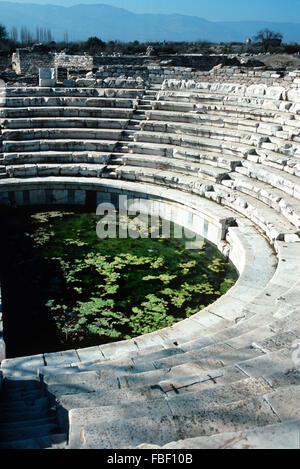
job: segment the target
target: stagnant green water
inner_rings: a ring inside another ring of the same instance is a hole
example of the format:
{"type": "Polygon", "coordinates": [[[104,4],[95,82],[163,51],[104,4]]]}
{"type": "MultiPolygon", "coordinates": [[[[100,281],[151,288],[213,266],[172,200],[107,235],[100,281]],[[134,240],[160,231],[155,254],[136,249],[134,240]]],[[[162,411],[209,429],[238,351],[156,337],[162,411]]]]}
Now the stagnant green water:
{"type": "Polygon", "coordinates": [[[43,208],[18,209],[1,214],[2,223],[1,236],[1,277],[3,301],[5,336],[8,356],[16,356],[96,345],[133,337],[160,329],[190,316],[213,302],[226,292],[236,281],[237,273],[233,265],[222,256],[215,246],[206,241],[199,250],[186,250],[186,239],[163,238],[155,239],[100,239],[95,232],[100,217],[83,209],[66,207],[58,210],[43,208]]]}

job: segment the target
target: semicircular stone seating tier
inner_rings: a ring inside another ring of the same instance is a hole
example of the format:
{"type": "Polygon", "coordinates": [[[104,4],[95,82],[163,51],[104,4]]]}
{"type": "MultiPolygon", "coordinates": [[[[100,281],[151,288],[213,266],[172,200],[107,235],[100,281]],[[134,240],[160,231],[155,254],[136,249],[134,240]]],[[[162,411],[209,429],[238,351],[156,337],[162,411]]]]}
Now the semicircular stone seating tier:
{"type": "Polygon", "coordinates": [[[240,275],[236,285],[216,302],[193,316],[173,326],[130,340],[84,349],[1,360],[2,387],[0,409],[0,448],[158,448],[298,448],[300,421],[300,178],[300,89],[279,86],[227,84],[168,80],[160,90],[71,88],[6,88],[2,90],[1,123],[0,204],[12,206],[67,203],[84,204],[87,191],[96,191],[96,202],[112,201],[118,193],[149,199],[163,217],[178,221],[211,240],[233,261],[240,275]]]}

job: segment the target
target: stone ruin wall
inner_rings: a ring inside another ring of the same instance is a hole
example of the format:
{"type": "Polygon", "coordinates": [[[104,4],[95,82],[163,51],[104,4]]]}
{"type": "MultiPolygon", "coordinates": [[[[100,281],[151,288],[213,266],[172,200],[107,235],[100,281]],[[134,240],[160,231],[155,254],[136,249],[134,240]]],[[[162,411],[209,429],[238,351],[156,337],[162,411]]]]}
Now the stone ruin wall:
{"type": "Polygon", "coordinates": [[[169,67],[158,65],[139,66],[135,67],[126,65],[126,66],[119,65],[117,66],[103,66],[93,75],[97,79],[106,79],[110,77],[116,78],[124,76],[125,77],[140,78],[153,84],[162,84],[166,79],[189,80],[212,82],[218,81],[223,82],[236,82],[241,83],[254,84],[258,82],[262,84],[271,85],[280,83],[283,86],[296,86],[300,85],[300,71],[287,72],[272,70],[268,70],[264,67],[258,67],[253,69],[243,68],[237,66],[233,67],[215,67],[209,71],[196,70],[192,68],[180,67],[169,67]]]}
{"type": "MultiPolygon", "coordinates": [[[[296,71],[284,71],[261,66],[251,67],[239,62],[236,58],[229,58],[225,56],[163,56],[159,58],[139,56],[126,56],[116,57],[112,56],[94,57],[86,55],[68,55],[63,53],[55,54],[39,50],[19,49],[12,57],[11,62],[12,72],[2,72],[0,77],[10,84],[18,81],[31,86],[38,85],[38,68],[56,68],[58,75],[58,81],[70,80],[67,86],[102,86],[108,84],[109,79],[132,79],[146,85],[160,85],[167,79],[204,81],[209,82],[234,82],[248,84],[259,83],[272,86],[274,83],[289,87],[298,87],[300,83],[300,73],[296,71]]],[[[9,59],[0,58],[0,70],[9,69],[9,59]]]]}
{"type": "Polygon", "coordinates": [[[34,74],[38,73],[39,68],[49,68],[53,67],[53,62],[54,58],[52,53],[46,52],[34,51],[30,51],[26,49],[19,49],[12,55],[11,64],[12,70],[16,72],[17,75],[24,74],[34,74]]]}

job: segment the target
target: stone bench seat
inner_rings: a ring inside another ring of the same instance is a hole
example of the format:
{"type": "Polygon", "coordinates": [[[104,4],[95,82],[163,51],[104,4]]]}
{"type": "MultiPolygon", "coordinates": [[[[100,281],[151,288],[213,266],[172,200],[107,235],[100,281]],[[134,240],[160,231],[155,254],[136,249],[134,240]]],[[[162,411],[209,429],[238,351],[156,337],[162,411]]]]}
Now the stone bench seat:
{"type": "MultiPolygon", "coordinates": [[[[173,159],[160,157],[153,160],[152,156],[134,155],[123,156],[124,166],[116,166],[115,170],[118,178],[127,180],[145,182],[156,184],[157,183],[171,187],[181,187],[185,190],[200,194],[204,194],[209,198],[230,207],[246,216],[263,229],[271,240],[278,239],[284,240],[291,239],[298,240],[297,232],[298,226],[294,226],[288,222],[286,217],[280,214],[280,210],[276,210],[257,198],[255,193],[250,195],[243,193],[239,193],[236,186],[232,189],[228,187],[226,188],[219,185],[212,185],[207,182],[212,181],[216,183],[229,179],[231,172],[229,174],[218,168],[200,164],[190,165],[173,159]],[[192,175],[198,172],[198,178],[192,175]]],[[[9,166],[7,170],[13,176],[22,174],[22,169],[17,166],[12,169],[9,166]]],[[[36,165],[32,166],[28,165],[32,171],[36,171],[36,165]]],[[[63,168],[59,174],[65,174],[63,168]]],[[[59,170],[55,165],[55,171],[59,170]]],[[[228,182],[227,186],[233,186],[228,182]]]]}
{"type": "Polygon", "coordinates": [[[280,131],[281,126],[261,124],[253,131],[245,130],[241,128],[237,129],[228,128],[223,126],[214,125],[210,126],[206,125],[194,125],[183,123],[169,123],[153,121],[141,122],[141,131],[158,133],[159,132],[167,134],[169,133],[212,138],[247,143],[251,145],[264,146],[264,142],[273,143],[278,152],[282,151],[281,148],[285,149],[286,145],[289,144],[294,147],[292,151],[296,152],[299,147],[297,144],[295,134],[291,135],[287,133],[280,131]],[[271,136],[271,132],[273,132],[274,136],[271,136]]]}
{"type": "Polygon", "coordinates": [[[207,170],[207,174],[202,172],[202,178],[196,176],[192,176],[173,171],[163,171],[145,167],[127,166],[121,166],[116,167],[115,171],[118,179],[129,181],[134,181],[146,183],[156,184],[158,183],[165,187],[178,189],[181,186],[183,190],[191,191],[192,187],[196,185],[198,191],[202,193],[212,190],[211,182],[214,181],[218,174],[214,175],[210,168],[203,168],[203,171],[207,170]]]}
{"type": "Polygon", "coordinates": [[[177,449],[201,449],[212,450],[223,449],[239,450],[247,448],[255,450],[262,449],[274,450],[283,449],[293,449],[295,450],[299,448],[298,438],[300,425],[300,420],[292,420],[283,423],[236,432],[218,434],[193,438],[172,442],[164,446],[142,444],[136,449],[160,449],[164,450],[177,449]]]}
{"type": "Polygon", "coordinates": [[[294,118],[294,116],[299,114],[298,111],[299,104],[295,105],[290,103],[285,105],[281,103],[279,106],[270,106],[270,101],[268,107],[263,107],[264,103],[262,102],[257,102],[250,104],[248,99],[243,102],[229,101],[220,102],[214,101],[212,104],[209,100],[206,102],[199,102],[195,103],[190,100],[186,102],[182,102],[174,100],[164,100],[162,101],[152,101],[151,106],[153,111],[173,112],[177,112],[181,113],[188,112],[194,113],[197,112],[201,114],[208,112],[209,114],[216,112],[216,115],[225,113],[232,116],[246,118],[244,117],[255,119],[257,115],[263,117],[265,116],[269,120],[279,114],[284,121],[288,122],[294,118]]]}
{"type": "Polygon", "coordinates": [[[294,225],[298,228],[300,228],[300,202],[291,196],[279,189],[273,187],[266,183],[258,181],[241,174],[233,172],[229,176],[231,180],[222,181],[222,184],[236,190],[252,196],[253,197],[257,198],[266,204],[272,207],[275,211],[279,211],[294,225]]]}
{"type": "Polygon", "coordinates": [[[43,107],[47,106],[49,107],[53,106],[55,107],[59,106],[64,107],[96,107],[127,108],[132,108],[136,103],[136,99],[120,98],[99,98],[69,97],[55,98],[50,97],[40,98],[6,98],[0,102],[0,107],[17,108],[39,107],[39,106],[43,107]]]}
{"type": "Polygon", "coordinates": [[[207,105],[202,108],[198,107],[195,111],[186,112],[157,110],[149,110],[145,112],[147,119],[152,120],[159,120],[163,121],[199,123],[204,121],[222,123],[223,121],[225,125],[232,126],[243,125],[250,128],[256,127],[258,123],[266,123],[284,126],[284,127],[291,128],[298,127],[298,121],[300,120],[300,116],[292,112],[286,111],[280,111],[264,110],[260,108],[250,108],[226,105],[207,105]]]}
{"type": "Polygon", "coordinates": [[[79,151],[112,152],[117,151],[118,142],[114,140],[91,140],[53,139],[49,139],[45,140],[11,141],[2,142],[2,153],[16,153],[25,151],[28,152],[61,151],[77,152],[79,151]]]}
{"type": "MultiPolygon", "coordinates": [[[[170,433],[174,432],[174,426],[178,426],[177,431],[183,435],[185,432],[183,422],[183,416],[180,410],[180,405],[186,405],[187,417],[192,423],[192,434],[208,434],[207,418],[209,414],[219,411],[223,418],[220,418],[220,426],[229,424],[228,414],[225,419],[226,412],[235,411],[241,410],[243,407],[240,401],[227,404],[218,404],[218,407],[212,403],[205,412],[203,405],[199,404],[199,410],[196,409],[197,402],[190,402],[182,398],[168,402],[170,408],[163,411],[164,403],[157,400],[154,402],[149,403],[149,407],[141,405],[136,405],[136,412],[134,412],[134,402],[130,404],[122,406],[120,410],[120,420],[123,426],[127,427],[125,420],[130,428],[130,421],[137,424],[140,429],[139,423],[143,422],[146,423],[146,418],[149,416],[151,424],[149,430],[145,425],[142,429],[148,433],[147,438],[144,434],[136,436],[130,432],[126,441],[148,441],[149,437],[151,442],[156,441],[153,425],[154,421],[158,423],[160,410],[164,428],[170,422],[170,430],[164,436],[170,438],[170,433]],[[172,421],[172,412],[173,410],[174,420],[172,421]],[[155,403],[158,409],[155,412],[155,403]],[[180,432],[180,425],[182,425],[180,432]],[[143,437],[147,439],[142,440],[143,437]]],[[[71,419],[72,423],[77,419],[84,429],[91,428],[93,424],[98,429],[102,423],[106,431],[104,435],[99,435],[98,448],[108,448],[115,447],[110,439],[111,435],[108,432],[108,425],[109,421],[114,422],[113,429],[115,431],[117,412],[117,406],[95,407],[93,415],[91,409],[87,414],[84,422],[84,409],[71,412],[71,419]]],[[[217,419],[215,416],[214,427],[217,432],[217,419]]],[[[76,444],[76,436],[72,433],[72,441],[76,444]]],[[[261,411],[261,417],[264,413],[268,414],[266,408],[261,411]]],[[[77,442],[80,448],[80,443],[79,434],[77,434],[77,442]]],[[[249,401],[245,399],[245,404],[249,404],[249,401]]],[[[94,437],[98,434],[95,432],[94,437]]],[[[259,418],[257,423],[259,424],[259,418]]]]}
{"type": "MultiPolygon", "coordinates": [[[[43,368],[44,382],[51,384],[52,381],[47,380],[47,374],[51,379],[59,373],[58,377],[65,373],[74,373],[90,371],[96,371],[103,379],[110,376],[127,376],[139,373],[150,372],[156,369],[170,369],[186,363],[195,363],[203,371],[208,371],[206,367],[227,367],[230,371],[230,367],[242,361],[260,357],[266,357],[270,353],[276,352],[278,357],[278,353],[282,355],[284,347],[291,347],[299,339],[300,328],[295,325],[294,330],[282,329],[283,321],[277,320],[270,324],[252,330],[235,338],[210,344],[205,346],[203,341],[196,341],[184,344],[177,348],[177,353],[167,353],[169,349],[161,349],[160,355],[163,351],[166,357],[155,358],[153,353],[145,353],[141,358],[130,355],[112,359],[100,359],[88,362],[81,362],[75,363],[70,367],[63,370],[55,369],[48,371],[49,366],[43,368]]],[[[199,381],[200,387],[197,382],[183,387],[178,387],[178,393],[188,393],[196,396],[203,381],[199,381]]],[[[175,397],[174,389],[165,387],[164,390],[170,398],[175,397]]],[[[277,385],[281,387],[282,383],[277,375],[277,385]]],[[[276,374],[271,370],[273,377],[274,381],[276,374]]],[[[293,382],[287,379],[285,384],[293,382]]],[[[222,375],[216,377],[217,382],[222,375]]],[[[156,356],[160,353],[156,351],[156,356]]]]}
{"type": "MultiPolygon", "coordinates": [[[[57,400],[58,404],[70,411],[71,434],[74,438],[80,426],[84,425],[83,414],[74,409],[85,409],[85,411],[91,413],[88,409],[92,405],[94,409],[101,406],[105,413],[104,407],[117,405],[121,402],[134,404],[139,406],[147,401],[151,407],[163,400],[167,399],[174,402],[180,402],[183,398],[187,398],[187,402],[191,401],[195,399],[195,404],[199,406],[201,398],[206,405],[215,404],[221,404],[237,402],[241,398],[245,398],[259,395],[272,390],[268,387],[267,383],[260,378],[250,378],[231,372],[231,378],[226,381],[219,378],[220,382],[213,383],[212,379],[205,379],[205,372],[202,376],[203,380],[196,384],[183,388],[177,388],[177,394],[171,391],[165,393],[159,392],[157,388],[144,387],[115,389],[108,393],[97,391],[93,393],[61,394],[57,400]],[[81,418],[77,420],[75,417],[79,417],[81,413],[81,418]]],[[[280,386],[278,385],[273,388],[280,390],[280,386]]]]}
{"type": "MultiPolygon", "coordinates": [[[[116,172],[119,178],[127,180],[146,182],[154,184],[160,184],[177,188],[181,187],[185,190],[204,195],[208,198],[229,207],[246,216],[266,232],[267,236],[272,241],[277,240],[299,240],[297,233],[298,228],[289,223],[285,217],[264,203],[251,196],[244,194],[240,194],[236,191],[227,188],[209,184],[208,180],[217,183],[228,178],[228,173],[221,172],[215,168],[205,165],[199,165],[199,168],[194,169],[194,173],[198,170],[198,177],[188,176],[184,168],[181,169],[182,175],[179,174],[178,162],[176,162],[177,169],[175,171],[171,164],[173,160],[167,158],[163,161],[158,162],[156,169],[150,158],[149,166],[143,166],[139,161],[141,157],[127,161],[125,156],[126,166],[117,167],[116,172]],[[171,168],[162,171],[161,168],[171,168]]],[[[148,161],[141,161],[146,165],[148,161]]],[[[193,173],[192,167],[189,173],[193,173]]]]}
{"type": "Polygon", "coordinates": [[[235,172],[246,176],[266,183],[285,192],[295,198],[300,200],[300,179],[296,176],[290,174],[284,171],[279,170],[279,169],[252,162],[247,160],[243,160],[241,167],[236,167],[235,172]]]}
{"type": "Polygon", "coordinates": [[[244,158],[249,154],[257,154],[254,146],[248,144],[204,137],[197,137],[185,135],[175,134],[151,133],[152,132],[134,132],[134,142],[130,142],[128,147],[136,153],[145,153],[163,156],[172,155],[175,149],[187,148],[196,149],[202,151],[208,151],[237,157],[244,158]]]}
{"type": "MultiPolygon", "coordinates": [[[[114,391],[120,389],[136,389],[148,386],[160,388],[163,392],[167,393],[189,387],[187,391],[190,399],[195,399],[195,392],[208,385],[233,383],[247,377],[254,378],[259,378],[275,376],[288,370],[292,367],[293,361],[291,356],[293,347],[287,347],[265,353],[252,349],[242,351],[232,349],[227,357],[226,352],[209,358],[201,358],[201,351],[194,351],[176,355],[173,359],[163,359],[159,362],[154,362],[155,367],[149,371],[143,371],[127,374],[122,371],[122,367],[119,367],[119,378],[113,375],[109,376],[105,372],[102,376],[103,368],[99,367],[99,371],[81,371],[77,373],[64,373],[63,369],[57,366],[57,372],[44,373],[44,382],[51,393],[58,398],[63,395],[107,391],[114,391]],[[183,361],[184,355],[188,356],[190,361],[183,361]],[[249,358],[242,360],[238,359],[244,356],[249,358]],[[211,372],[211,380],[207,379],[211,372]]],[[[3,368],[6,369],[6,361],[3,368]]],[[[113,361],[110,366],[114,367],[113,361]]],[[[285,384],[289,383],[287,378],[285,384]]]]}
{"type": "Polygon", "coordinates": [[[113,108],[105,107],[101,108],[91,107],[68,107],[54,106],[49,107],[45,106],[37,107],[11,108],[6,107],[2,109],[0,105],[0,116],[4,121],[11,119],[25,119],[27,120],[33,118],[74,118],[117,119],[128,119],[132,118],[134,112],[132,108],[113,108]]]}
{"type": "MultiPolygon", "coordinates": [[[[194,136],[201,138],[209,138],[217,140],[228,141],[235,143],[239,143],[283,154],[292,155],[299,155],[300,147],[295,134],[291,135],[281,131],[276,132],[280,126],[268,126],[265,124],[261,124],[261,129],[259,129],[261,133],[255,132],[230,129],[224,127],[212,126],[195,126],[183,123],[162,123],[145,121],[140,123],[144,136],[148,138],[151,131],[154,142],[165,141],[169,139],[168,144],[170,141],[170,135],[179,135],[183,137],[194,136]],[[277,135],[271,136],[271,127],[277,135]]],[[[140,140],[142,132],[138,132],[135,137],[140,140]]]]}
{"type": "Polygon", "coordinates": [[[216,82],[213,83],[200,80],[199,81],[191,80],[165,80],[161,88],[161,93],[167,92],[180,93],[194,93],[198,95],[209,93],[224,96],[230,95],[228,96],[264,97],[267,99],[294,99],[299,102],[299,91],[292,89],[288,89],[282,86],[268,85],[259,83],[255,84],[249,84],[237,82],[224,83],[216,82]]]}
{"type": "MultiPolygon", "coordinates": [[[[262,100],[249,101],[249,99],[239,100],[234,99],[226,100],[220,100],[222,101],[207,98],[207,100],[195,101],[191,98],[182,99],[177,100],[176,97],[165,97],[163,100],[151,101],[151,106],[152,110],[179,112],[205,112],[207,108],[208,110],[229,108],[234,112],[244,113],[251,112],[251,109],[255,110],[258,108],[271,112],[275,115],[280,112],[287,113],[287,116],[294,115],[294,109],[296,106],[291,103],[277,102],[277,104],[271,101],[266,102],[262,100]]],[[[286,120],[290,120],[288,116],[286,120]]]]}
{"type": "MultiPolygon", "coordinates": [[[[293,313],[287,316],[291,318],[291,321],[287,322],[287,327],[291,327],[291,330],[282,330],[286,320],[278,319],[267,325],[255,328],[249,332],[239,335],[235,338],[219,343],[211,341],[206,345],[204,339],[183,343],[177,352],[168,353],[168,349],[162,349],[154,354],[146,348],[142,356],[130,352],[122,358],[100,359],[95,359],[89,362],[78,362],[65,369],[57,369],[47,366],[43,368],[43,375],[50,373],[50,377],[59,373],[70,373],[82,371],[97,370],[100,374],[102,371],[109,370],[110,365],[121,376],[125,369],[125,376],[130,367],[135,369],[134,373],[143,372],[143,367],[151,368],[149,360],[153,360],[155,355],[163,353],[171,358],[171,362],[164,358],[160,359],[162,365],[168,365],[177,366],[182,361],[183,355],[183,351],[196,351],[198,355],[185,355],[191,358],[196,357],[196,359],[217,356],[219,360],[223,353],[226,360],[230,362],[229,354],[233,357],[236,350],[236,357],[246,356],[250,357],[255,350],[259,350],[266,354],[272,352],[281,351],[284,346],[291,346],[293,342],[299,335],[299,328],[295,322],[296,315],[293,313]],[[254,345],[253,337],[256,342],[254,345]]],[[[95,351],[96,347],[90,349],[78,351],[80,357],[95,356],[95,351]]],[[[178,388],[180,392],[187,391],[192,392],[198,390],[194,383],[186,388],[178,388]]],[[[282,381],[277,380],[278,385],[282,385],[282,381]]],[[[97,357],[101,356],[98,348],[97,357]]],[[[160,368],[159,362],[155,368],[160,368]]],[[[171,389],[169,396],[173,396],[171,389]]]]}
{"type": "Polygon", "coordinates": [[[299,176],[300,172],[300,157],[296,154],[292,156],[288,155],[289,149],[285,150],[286,154],[262,148],[256,148],[256,155],[248,155],[247,159],[255,163],[259,163],[265,166],[269,166],[286,172],[293,175],[299,176]]]}
{"type": "Polygon", "coordinates": [[[186,113],[204,115],[226,116],[233,118],[238,118],[250,120],[271,122],[283,124],[288,123],[289,126],[291,122],[299,119],[298,109],[299,105],[293,105],[289,106],[285,109],[262,109],[261,106],[254,107],[248,106],[244,103],[243,105],[238,105],[228,102],[197,104],[189,103],[182,103],[175,101],[152,101],[152,111],[146,111],[155,113],[180,114],[182,115],[186,113]]]}
{"type": "Polygon", "coordinates": [[[3,129],[1,138],[3,146],[5,147],[6,143],[14,141],[22,143],[24,141],[53,140],[67,139],[70,140],[85,140],[89,139],[94,140],[114,140],[116,141],[121,140],[124,135],[123,131],[119,129],[113,129],[107,128],[107,129],[73,128],[42,128],[40,129],[3,129]]]}
{"type": "Polygon", "coordinates": [[[202,93],[196,93],[192,91],[160,91],[157,95],[157,101],[163,101],[165,102],[170,101],[174,102],[175,101],[182,103],[190,102],[206,104],[215,103],[235,103],[238,105],[244,105],[260,107],[264,109],[273,110],[277,109],[282,110],[289,109],[292,105],[297,106],[299,103],[299,99],[291,94],[277,97],[255,96],[248,96],[236,95],[231,93],[227,94],[217,94],[208,92],[202,93]]]}
{"type": "Polygon", "coordinates": [[[244,193],[240,193],[236,190],[233,191],[227,188],[222,190],[222,188],[215,186],[213,192],[205,194],[207,197],[233,209],[244,215],[261,228],[266,234],[270,241],[279,240],[294,240],[295,242],[299,239],[297,234],[299,229],[298,227],[291,224],[286,217],[258,199],[244,193]]]}
{"type": "Polygon", "coordinates": [[[280,138],[292,139],[297,140],[299,133],[299,117],[291,112],[289,113],[281,111],[271,112],[266,113],[258,109],[248,110],[247,113],[245,109],[234,106],[212,106],[206,105],[201,107],[196,105],[195,109],[185,110],[169,110],[161,109],[147,111],[147,119],[156,120],[166,122],[178,122],[200,124],[208,122],[211,125],[219,125],[230,128],[236,128],[239,130],[246,130],[250,132],[257,132],[256,127],[260,126],[262,134],[271,135],[276,131],[276,135],[280,138]]]}
{"type": "MultiPolygon", "coordinates": [[[[211,435],[219,432],[243,430],[282,423],[280,417],[273,412],[268,400],[273,398],[277,405],[274,405],[275,409],[281,405],[276,401],[282,397],[274,392],[263,397],[253,398],[235,403],[195,409],[180,407],[170,403],[171,410],[167,414],[159,413],[146,413],[146,417],[130,417],[125,414],[123,418],[114,414],[110,416],[99,416],[99,423],[88,423],[83,426],[81,437],[82,447],[86,449],[110,449],[130,446],[134,447],[142,443],[168,442],[181,439],[187,434],[191,436],[211,435]],[[240,417],[236,420],[232,419],[233,414],[240,417]]],[[[291,405],[296,403],[297,393],[291,393],[291,405]]],[[[284,415],[281,411],[282,417],[284,421],[284,415]]]]}
{"type": "Polygon", "coordinates": [[[207,164],[221,168],[230,170],[234,170],[235,167],[243,165],[239,156],[233,156],[221,153],[206,151],[201,151],[194,149],[180,147],[173,150],[172,158],[178,159],[191,162],[195,162],[207,164]]]}
{"type": "Polygon", "coordinates": [[[96,163],[108,164],[112,156],[117,154],[103,151],[104,152],[98,151],[97,152],[91,151],[64,151],[60,152],[56,151],[47,151],[39,152],[33,151],[35,152],[7,153],[3,153],[0,162],[4,165],[29,164],[32,163],[96,163]]]}
{"type": "Polygon", "coordinates": [[[179,159],[164,157],[157,157],[155,158],[151,155],[147,155],[125,154],[122,158],[123,164],[128,167],[133,166],[143,168],[151,168],[160,170],[161,174],[170,170],[188,175],[198,176],[207,175],[208,178],[212,178],[212,180],[219,181],[226,178],[228,179],[228,172],[220,168],[200,163],[195,163],[187,161],[182,161],[179,159]]]}
{"type": "Polygon", "coordinates": [[[7,166],[7,173],[9,177],[31,177],[36,176],[40,177],[45,176],[72,176],[101,177],[104,171],[105,171],[106,165],[96,164],[94,163],[90,164],[78,163],[66,164],[68,163],[60,164],[48,164],[36,164],[14,165],[7,166]]]}
{"type": "MultiPolygon", "coordinates": [[[[196,340],[181,344],[178,348],[163,348],[153,353],[146,348],[142,356],[132,353],[111,359],[100,358],[100,351],[96,354],[95,348],[79,351],[80,358],[94,356],[94,360],[76,362],[63,370],[46,366],[38,371],[44,376],[44,382],[49,383],[47,376],[55,379],[56,374],[71,373],[77,373],[85,371],[96,371],[102,378],[110,376],[119,376],[151,371],[155,369],[170,368],[186,363],[197,363],[202,369],[205,364],[211,366],[230,366],[244,360],[258,357],[273,352],[281,350],[286,346],[290,347],[299,339],[300,331],[300,326],[292,325],[289,331],[288,326],[282,330],[283,320],[274,320],[269,324],[256,328],[225,341],[218,341],[205,344],[204,340],[196,340]]],[[[179,388],[178,391],[192,393],[197,392],[197,383],[183,388],[179,388]]],[[[172,389],[168,391],[168,397],[175,397],[176,393],[172,389]]],[[[295,320],[295,314],[290,314],[291,320],[295,320]]]]}
{"type": "Polygon", "coordinates": [[[123,119],[116,116],[114,119],[110,118],[85,118],[84,120],[80,117],[66,118],[68,117],[56,117],[52,118],[48,117],[41,118],[17,119],[8,119],[2,120],[1,124],[3,129],[18,129],[21,131],[25,129],[34,129],[45,128],[49,129],[64,128],[90,128],[125,129],[128,125],[130,120],[129,118],[123,119]]]}
{"type": "Polygon", "coordinates": [[[13,88],[5,87],[5,96],[8,98],[26,98],[31,97],[35,98],[58,97],[68,98],[69,97],[103,97],[138,98],[136,97],[142,98],[145,92],[144,89],[128,88],[117,88],[119,87],[111,88],[71,88],[63,87],[59,88],[35,87],[13,88]]]}
{"type": "MultiPolygon", "coordinates": [[[[257,120],[252,115],[252,119],[248,119],[229,117],[224,113],[219,112],[219,115],[206,113],[201,114],[195,112],[183,113],[179,113],[163,111],[148,111],[146,114],[147,118],[147,122],[153,123],[160,122],[167,126],[170,126],[169,122],[176,123],[179,127],[179,123],[182,123],[182,129],[188,128],[187,124],[193,124],[193,127],[206,126],[220,127],[226,129],[231,129],[236,131],[256,133],[262,136],[273,136],[284,139],[293,141],[293,139],[297,139],[299,135],[299,126],[300,122],[291,120],[288,125],[278,122],[278,118],[274,118],[274,123],[271,119],[257,120]]],[[[147,128],[147,123],[143,123],[143,127],[147,128]]]]}

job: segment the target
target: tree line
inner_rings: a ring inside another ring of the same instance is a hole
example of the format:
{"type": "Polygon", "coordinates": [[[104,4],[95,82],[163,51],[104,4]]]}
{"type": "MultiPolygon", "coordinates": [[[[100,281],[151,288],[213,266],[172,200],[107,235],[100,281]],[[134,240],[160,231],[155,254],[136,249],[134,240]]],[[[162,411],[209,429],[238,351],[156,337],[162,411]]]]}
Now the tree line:
{"type": "Polygon", "coordinates": [[[4,25],[0,24],[0,52],[5,53],[12,53],[16,48],[21,47],[30,46],[37,43],[42,44],[49,50],[56,51],[63,51],[70,54],[76,54],[87,53],[91,55],[99,55],[103,54],[108,55],[116,54],[129,55],[142,55],[146,54],[150,44],[154,55],[191,54],[196,54],[200,53],[205,54],[215,53],[230,54],[246,52],[257,54],[261,52],[284,53],[300,53],[300,45],[296,43],[286,44],[282,42],[283,38],[281,32],[276,32],[266,29],[259,31],[253,38],[249,38],[245,43],[237,42],[224,42],[216,43],[204,40],[188,42],[175,42],[171,41],[157,42],[147,42],[141,43],[137,41],[128,42],[112,41],[105,42],[97,37],[91,37],[86,41],[69,41],[68,32],[65,32],[61,41],[55,43],[52,31],[48,28],[37,26],[34,32],[25,26],[18,28],[14,27],[8,32],[4,25]]]}

